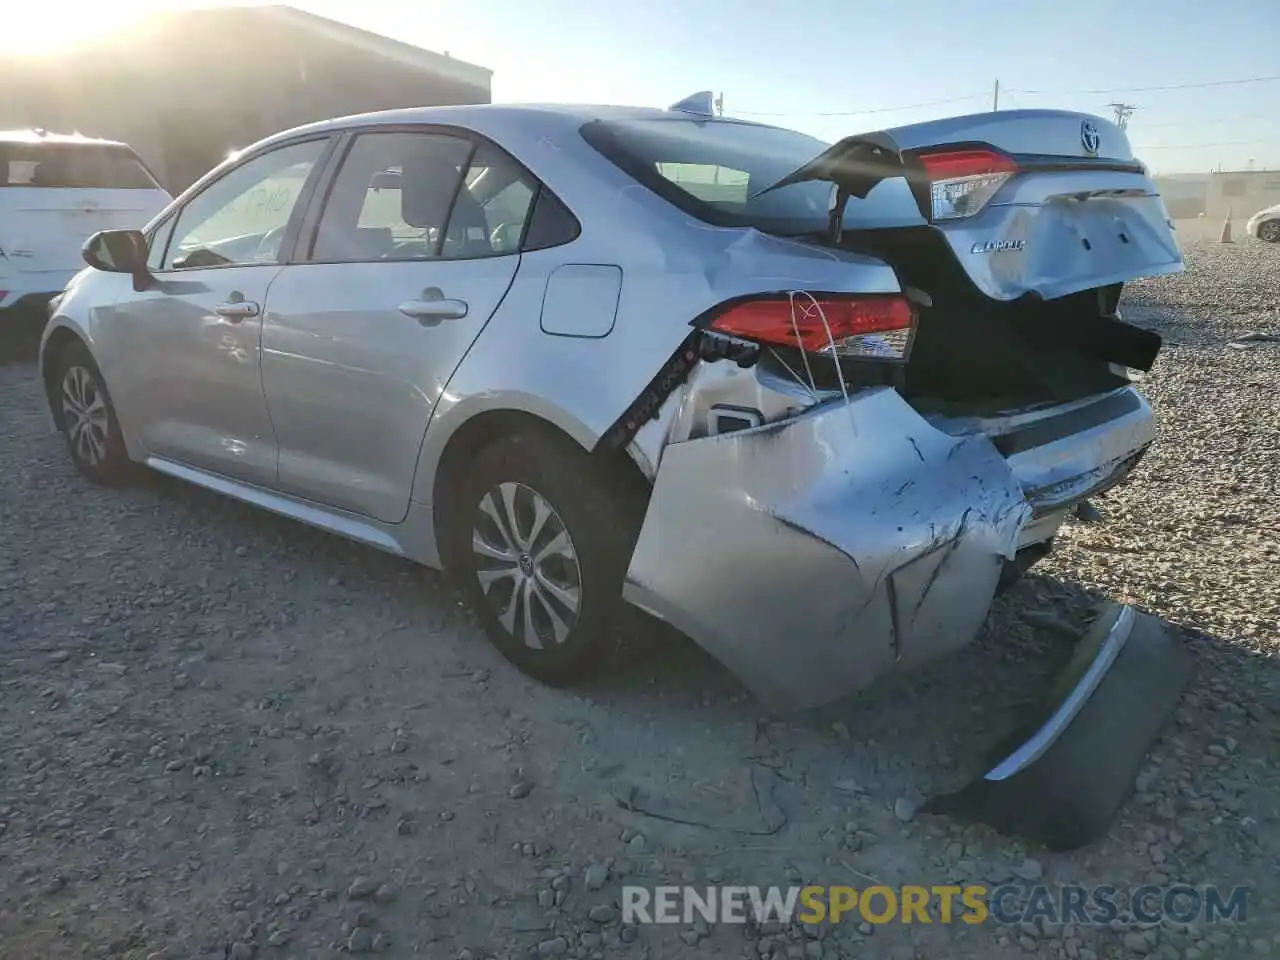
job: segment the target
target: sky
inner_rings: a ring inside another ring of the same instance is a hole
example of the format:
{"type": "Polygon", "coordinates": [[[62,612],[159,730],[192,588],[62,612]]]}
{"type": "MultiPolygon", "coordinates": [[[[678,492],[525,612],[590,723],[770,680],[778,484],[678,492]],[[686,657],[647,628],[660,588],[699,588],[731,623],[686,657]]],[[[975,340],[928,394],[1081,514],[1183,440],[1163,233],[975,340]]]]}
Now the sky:
{"type": "MultiPolygon", "coordinates": [[[[1053,107],[1113,116],[1113,100],[1135,106],[1128,130],[1136,154],[1157,173],[1280,167],[1280,0],[1026,0],[1015,4],[954,0],[484,0],[475,3],[423,0],[296,0],[292,5],[490,68],[495,102],[572,101],[666,106],[699,89],[724,93],[724,113],[801,129],[828,140],[872,129],[991,109],[997,79],[1000,109],[1053,107]]],[[[6,13],[5,48],[57,44],[102,28],[88,7],[48,1],[6,13]]],[[[181,7],[181,0],[112,0],[108,16],[141,15],[154,6],[181,7]]]]}

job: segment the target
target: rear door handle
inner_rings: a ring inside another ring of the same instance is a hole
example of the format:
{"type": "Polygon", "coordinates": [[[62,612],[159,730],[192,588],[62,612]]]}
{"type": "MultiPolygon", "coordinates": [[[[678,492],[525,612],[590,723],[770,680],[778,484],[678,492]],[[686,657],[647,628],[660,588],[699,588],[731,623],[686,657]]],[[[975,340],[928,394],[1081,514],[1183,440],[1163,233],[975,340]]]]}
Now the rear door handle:
{"type": "Polygon", "coordinates": [[[422,291],[421,297],[403,302],[398,307],[399,312],[407,316],[415,318],[424,326],[434,325],[442,320],[451,319],[460,319],[466,317],[468,312],[468,304],[462,300],[446,298],[438,287],[431,287],[422,291]]]}
{"type": "Polygon", "coordinates": [[[241,300],[230,300],[216,306],[213,311],[220,316],[233,322],[239,322],[247,318],[256,317],[259,313],[260,307],[256,302],[241,300]]]}

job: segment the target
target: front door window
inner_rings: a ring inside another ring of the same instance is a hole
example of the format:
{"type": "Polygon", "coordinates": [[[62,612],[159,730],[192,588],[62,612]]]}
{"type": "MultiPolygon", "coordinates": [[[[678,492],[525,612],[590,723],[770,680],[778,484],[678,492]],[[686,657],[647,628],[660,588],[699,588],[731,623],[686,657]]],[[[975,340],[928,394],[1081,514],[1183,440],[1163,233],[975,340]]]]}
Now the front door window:
{"type": "Polygon", "coordinates": [[[327,140],[314,140],[282,147],[252,159],[211,184],[181,210],[164,261],[164,270],[176,270],[277,262],[288,222],[310,176],[324,152],[327,140]]]}

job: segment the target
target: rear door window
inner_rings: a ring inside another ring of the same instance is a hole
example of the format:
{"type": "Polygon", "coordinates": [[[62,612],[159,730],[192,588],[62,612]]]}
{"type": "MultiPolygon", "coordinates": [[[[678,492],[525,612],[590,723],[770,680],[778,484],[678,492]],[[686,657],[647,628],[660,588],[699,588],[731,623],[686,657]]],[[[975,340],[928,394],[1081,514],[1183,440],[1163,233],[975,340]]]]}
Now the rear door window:
{"type": "Polygon", "coordinates": [[[160,189],[134,151],[120,145],[58,143],[0,143],[0,188],[13,187],[79,189],[160,189]]]}
{"type": "Polygon", "coordinates": [[[310,257],[318,262],[364,262],[388,260],[466,259],[518,253],[539,184],[505,153],[489,144],[476,145],[467,137],[433,131],[370,133],[357,135],[335,179],[319,221],[310,257]]]}
{"type": "Polygon", "coordinates": [[[493,254],[512,253],[519,250],[538,186],[536,182],[526,175],[509,157],[490,145],[484,144],[478,148],[468,168],[466,198],[474,202],[480,215],[476,223],[486,231],[493,254]]]}
{"type": "Polygon", "coordinates": [[[323,262],[348,262],[433,259],[439,257],[442,237],[472,146],[469,140],[447,134],[391,132],[357,135],[333,183],[319,221],[309,258],[323,262]]]}

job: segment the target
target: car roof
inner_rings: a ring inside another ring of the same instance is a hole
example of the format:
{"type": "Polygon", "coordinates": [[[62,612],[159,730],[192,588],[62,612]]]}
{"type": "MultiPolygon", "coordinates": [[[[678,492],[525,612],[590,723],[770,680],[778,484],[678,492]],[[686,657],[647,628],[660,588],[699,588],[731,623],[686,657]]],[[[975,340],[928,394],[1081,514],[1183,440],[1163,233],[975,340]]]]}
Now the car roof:
{"type": "Polygon", "coordinates": [[[100,146],[127,147],[124,142],[88,137],[77,133],[71,134],[56,134],[38,128],[30,129],[0,130],[0,143],[36,144],[47,143],[84,145],[89,146],[100,146]]]}
{"type": "Polygon", "coordinates": [[[581,125],[594,120],[702,120],[710,122],[759,126],[764,125],[738,119],[704,117],[700,115],[647,107],[589,104],[551,103],[477,104],[433,106],[396,109],[344,116],[308,124],[281,132],[261,141],[261,145],[295,136],[334,131],[361,126],[427,124],[474,125],[488,127],[501,126],[504,121],[517,123],[537,118],[581,125]]]}

